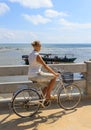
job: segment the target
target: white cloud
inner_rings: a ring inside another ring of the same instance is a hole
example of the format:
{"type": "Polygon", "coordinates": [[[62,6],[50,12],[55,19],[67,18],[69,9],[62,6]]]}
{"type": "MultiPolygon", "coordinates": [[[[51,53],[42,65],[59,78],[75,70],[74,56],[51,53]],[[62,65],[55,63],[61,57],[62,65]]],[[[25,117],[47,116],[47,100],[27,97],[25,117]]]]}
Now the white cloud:
{"type": "Polygon", "coordinates": [[[31,8],[35,8],[46,7],[52,7],[53,5],[51,0],[8,0],[11,2],[16,2],[20,4],[25,7],[31,8]]]}
{"type": "Polygon", "coordinates": [[[34,32],[28,31],[14,30],[6,29],[4,28],[0,28],[0,43],[20,43],[18,42],[22,43],[20,42],[24,43],[28,43],[29,41],[29,43],[34,40],[37,39],[38,39],[38,37],[36,33],[34,32]]]}
{"type": "Polygon", "coordinates": [[[82,43],[86,42],[91,43],[91,31],[86,30],[82,30],[82,31],[78,29],[79,30],[69,30],[59,29],[59,28],[54,31],[47,30],[47,34],[46,31],[42,31],[42,32],[40,31],[36,32],[28,31],[18,30],[14,30],[6,29],[2,28],[1,30],[0,28],[0,43],[29,43],[34,40],[39,40],[43,42],[41,43],[71,43],[82,42],[82,43]]]}
{"type": "Polygon", "coordinates": [[[73,28],[86,29],[87,29],[91,28],[91,23],[76,23],[70,22],[64,19],[60,19],[60,24],[64,26],[64,27],[73,28]]]}
{"type": "Polygon", "coordinates": [[[9,6],[8,5],[4,3],[0,3],[0,15],[2,15],[6,13],[6,12],[10,10],[9,6]]]}
{"type": "Polygon", "coordinates": [[[45,24],[51,21],[50,19],[46,18],[42,17],[44,16],[38,15],[33,15],[23,14],[23,17],[27,20],[31,22],[36,25],[41,24],[45,24]]]}
{"type": "Polygon", "coordinates": [[[49,9],[45,11],[45,16],[48,17],[52,18],[53,17],[61,16],[62,17],[67,16],[69,15],[63,12],[59,12],[55,10],[49,9]]]}
{"type": "Polygon", "coordinates": [[[6,40],[4,39],[8,40],[11,39],[15,39],[15,35],[14,32],[11,31],[7,29],[0,29],[0,39],[6,40]]]}

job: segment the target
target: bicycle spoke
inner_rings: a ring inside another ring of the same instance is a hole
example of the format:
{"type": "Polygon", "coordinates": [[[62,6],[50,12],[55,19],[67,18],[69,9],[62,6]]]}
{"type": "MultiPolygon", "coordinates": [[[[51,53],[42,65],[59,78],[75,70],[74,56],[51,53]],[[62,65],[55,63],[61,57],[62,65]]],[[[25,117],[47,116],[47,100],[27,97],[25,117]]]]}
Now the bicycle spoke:
{"type": "Polygon", "coordinates": [[[38,111],[40,104],[39,105],[40,96],[37,92],[31,89],[23,89],[22,91],[18,92],[15,96],[13,100],[13,104],[12,102],[13,109],[16,114],[21,117],[31,117],[32,116],[38,111]]]}
{"type": "Polygon", "coordinates": [[[67,110],[74,109],[76,106],[77,108],[77,106],[79,103],[81,99],[81,93],[79,88],[77,88],[79,87],[73,84],[71,84],[69,85],[65,88],[62,89],[59,93],[58,98],[58,102],[61,107],[67,110]]]}

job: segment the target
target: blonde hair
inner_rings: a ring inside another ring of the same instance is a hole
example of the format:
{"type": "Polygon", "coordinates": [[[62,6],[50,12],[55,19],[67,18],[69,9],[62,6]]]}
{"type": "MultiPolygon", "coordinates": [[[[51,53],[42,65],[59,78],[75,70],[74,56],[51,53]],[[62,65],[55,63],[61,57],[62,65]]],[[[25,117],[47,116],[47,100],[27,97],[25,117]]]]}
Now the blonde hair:
{"type": "Polygon", "coordinates": [[[41,46],[41,45],[40,41],[34,41],[30,44],[33,46],[41,46]]]}

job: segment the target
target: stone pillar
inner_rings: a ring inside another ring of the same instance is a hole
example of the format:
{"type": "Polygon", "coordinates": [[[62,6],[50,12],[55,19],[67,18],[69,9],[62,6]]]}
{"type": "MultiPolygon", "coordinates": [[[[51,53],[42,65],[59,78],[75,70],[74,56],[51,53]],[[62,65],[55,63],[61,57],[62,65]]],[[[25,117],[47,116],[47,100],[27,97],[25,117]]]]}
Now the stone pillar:
{"type": "Polygon", "coordinates": [[[87,70],[86,77],[86,82],[87,94],[89,96],[91,96],[91,61],[87,61],[86,63],[85,61],[87,70]]]}

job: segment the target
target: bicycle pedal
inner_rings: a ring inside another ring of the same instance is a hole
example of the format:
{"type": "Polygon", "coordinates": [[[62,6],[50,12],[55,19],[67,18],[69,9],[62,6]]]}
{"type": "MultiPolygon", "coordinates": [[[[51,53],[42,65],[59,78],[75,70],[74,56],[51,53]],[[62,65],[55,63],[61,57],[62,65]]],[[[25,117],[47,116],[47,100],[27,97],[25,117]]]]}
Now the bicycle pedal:
{"type": "Polygon", "coordinates": [[[51,101],[49,99],[48,101],[46,100],[45,99],[44,104],[45,107],[49,107],[51,105],[51,101]]]}

